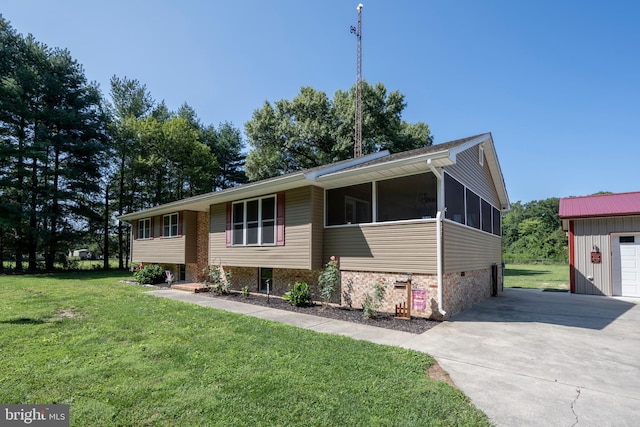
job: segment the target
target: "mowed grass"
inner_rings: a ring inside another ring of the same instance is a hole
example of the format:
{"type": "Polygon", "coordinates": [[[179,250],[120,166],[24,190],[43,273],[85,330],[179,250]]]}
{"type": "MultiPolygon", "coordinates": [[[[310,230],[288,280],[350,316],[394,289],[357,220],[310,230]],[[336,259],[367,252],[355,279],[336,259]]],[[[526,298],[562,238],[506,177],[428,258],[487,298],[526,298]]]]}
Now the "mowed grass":
{"type": "Polygon", "coordinates": [[[543,265],[537,264],[533,265],[517,264],[507,264],[505,269],[504,286],[510,287],[569,290],[569,265],[543,265]]]}
{"type": "Polygon", "coordinates": [[[128,274],[96,271],[84,273],[26,276],[0,276],[0,402],[7,404],[70,404],[72,426],[292,426],[350,426],[403,425],[456,426],[490,425],[487,419],[460,391],[444,383],[431,380],[425,371],[435,361],[426,354],[319,333],[254,318],[146,295],[145,288],[120,283],[128,274]]]}

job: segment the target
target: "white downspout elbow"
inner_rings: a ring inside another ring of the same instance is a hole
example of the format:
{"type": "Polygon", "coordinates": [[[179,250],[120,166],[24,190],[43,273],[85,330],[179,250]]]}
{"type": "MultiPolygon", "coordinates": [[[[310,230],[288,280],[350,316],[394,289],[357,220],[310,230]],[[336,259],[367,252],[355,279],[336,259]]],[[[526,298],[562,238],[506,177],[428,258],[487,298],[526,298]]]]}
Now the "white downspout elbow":
{"type": "Polygon", "coordinates": [[[442,260],[442,212],[438,210],[436,217],[436,233],[437,269],[437,288],[438,310],[443,317],[447,314],[443,307],[443,283],[442,260]]]}

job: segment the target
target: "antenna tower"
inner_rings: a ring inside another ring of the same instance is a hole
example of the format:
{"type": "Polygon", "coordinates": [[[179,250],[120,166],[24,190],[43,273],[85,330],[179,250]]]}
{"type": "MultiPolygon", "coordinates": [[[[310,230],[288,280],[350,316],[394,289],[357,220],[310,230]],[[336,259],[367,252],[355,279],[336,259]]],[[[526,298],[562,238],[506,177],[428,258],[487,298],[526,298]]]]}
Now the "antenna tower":
{"type": "Polygon", "coordinates": [[[354,158],[362,157],[362,12],[363,4],[361,3],[357,5],[358,17],[358,23],[357,27],[351,26],[351,33],[355,34],[357,39],[356,70],[357,77],[356,82],[355,118],[355,129],[354,152],[354,158]]]}

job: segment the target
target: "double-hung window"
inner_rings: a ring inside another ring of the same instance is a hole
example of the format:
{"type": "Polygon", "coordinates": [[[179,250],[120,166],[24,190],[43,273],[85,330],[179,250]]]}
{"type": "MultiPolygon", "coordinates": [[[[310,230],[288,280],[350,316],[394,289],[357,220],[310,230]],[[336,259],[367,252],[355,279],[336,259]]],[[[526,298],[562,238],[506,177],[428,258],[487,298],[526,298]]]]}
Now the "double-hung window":
{"type": "Polygon", "coordinates": [[[232,241],[233,245],[239,245],[243,246],[252,245],[274,245],[276,237],[276,195],[254,199],[233,203],[232,209],[233,231],[232,241]]]}
{"type": "Polygon", "coordinates": [[[147,218],[143,219],[138,220],[138,232],[137,239],[143,240],[146,239],[150,239],[151,237],[151,218],[147,218]]]}
{"type": "Polygon", "coordinates": [[[179,236],[179,224],[178,226],[179,217],[178,213],[172,213],[174,214],[164,215],[163,220],[163,233],[162,237],[175,237],[179,236]]]}

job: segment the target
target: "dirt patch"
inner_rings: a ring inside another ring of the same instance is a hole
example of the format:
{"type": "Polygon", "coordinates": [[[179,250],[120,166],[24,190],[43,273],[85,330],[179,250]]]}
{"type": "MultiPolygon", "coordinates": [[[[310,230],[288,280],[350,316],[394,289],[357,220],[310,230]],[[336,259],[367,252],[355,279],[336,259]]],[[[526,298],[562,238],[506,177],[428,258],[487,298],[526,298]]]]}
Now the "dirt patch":
{"type": "Polygon", "coordinates": [[[436,362],[432,366],[428,368],[427,373],[430,378],[436,381],[444,382],[456,388],[457,388],[456,384],[452,380],[447,372],[443,370],[441,366],[436,362]]]}

